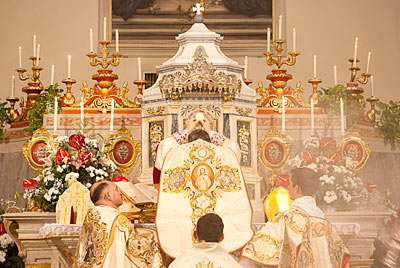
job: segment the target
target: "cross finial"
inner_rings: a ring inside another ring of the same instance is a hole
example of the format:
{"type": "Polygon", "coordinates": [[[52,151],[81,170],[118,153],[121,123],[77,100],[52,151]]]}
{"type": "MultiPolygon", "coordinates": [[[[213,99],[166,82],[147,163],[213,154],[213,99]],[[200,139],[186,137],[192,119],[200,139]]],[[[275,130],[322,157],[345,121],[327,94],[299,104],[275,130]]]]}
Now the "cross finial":
{"type": "Polygon", "coordinates": [[[201,15],[205,10],[204,6],[202,6],[204,5],[200,3],[196,3],[194,7],[192,9],[194,10],[192,11],[196,13],[196,15],[201,15]]]}

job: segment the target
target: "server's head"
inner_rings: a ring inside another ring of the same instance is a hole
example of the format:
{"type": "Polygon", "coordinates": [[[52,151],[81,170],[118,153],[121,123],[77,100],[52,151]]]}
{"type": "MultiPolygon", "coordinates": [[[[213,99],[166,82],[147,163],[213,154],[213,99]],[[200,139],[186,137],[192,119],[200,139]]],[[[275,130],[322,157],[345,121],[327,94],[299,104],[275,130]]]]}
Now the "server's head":
{"type": "Polygon", "coordinates": [[[104,205],[111,206],[116,208],[122,205],[122,195],[117,185],[113,182],[106,180],[102,180],[93,184],[90,190],[90,195],[92,202],[96,205],[104,205]]]}
{"type": "Polygon", "coordinates": [[[194,141],[198,139],[201,139],[208,142],[211,142],[210,136],[209,136],[208,132],[202,129],[196,129],[192,131],[191,131],[188,136],[188,142],[190,142],[194,141]]]}
{"type": "Polygon", "coordinates": [[[224,225],[222,219],[216,214],[212,213],[208,213],[199,218],[197,222],[196,228],[196,232],[197,238],[199,241],[210,242],[218,242],[222,241],[224,237],[223,233],[224,225]]]}
{"type": "Polygon", "coordinates": [[[288,187],[289,192],[292,198],[297,198],[303,196],[314,196],[318,190],[320,185],[319,180],[320,175],[312,169],[302,167],[304,168],[296,168],[291,171],[291,181],[288,187]]]}

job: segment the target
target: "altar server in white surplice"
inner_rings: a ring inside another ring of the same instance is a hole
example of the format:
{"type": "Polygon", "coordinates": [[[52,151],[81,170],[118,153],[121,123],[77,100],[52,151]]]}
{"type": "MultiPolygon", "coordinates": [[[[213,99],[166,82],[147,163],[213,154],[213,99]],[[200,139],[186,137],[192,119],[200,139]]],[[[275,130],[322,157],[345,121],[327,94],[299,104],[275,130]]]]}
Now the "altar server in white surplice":
{"type": "Polygon", "coordinates": [[[219,146],[209,143],[208,132],[198,129],[189,134],[189,143],[173,146],[166,155],[162,166],[156,222],[158,235],[161,248],[170,256],[175,258],[188,249],[192,248],[192,244],[197,242],[194,233],[198,219],[206,213],[216,213],[222,218],[225,226],[224,231],[224,240],[219,244],[229,253],[242,247],[249,241],[253,234],[251,227],[252,212],[240,166],[237,157],[232,151],[230,146],[223,145],[219,146]],[[191,142],[192,134],[198,138],[191,142]]]}
{"type": "Polygon", "coordinates": [[[241,267],[232,256],[221,247],[220,243],[224,238],[224,232],[223,234],[224,225],[221,218],[216,214],[210,213],[200,217],[197,223],[195,235],[199,242],[195,244],[181,255],[176,258],[170,265],[169,268],[200,268],[198,267],[207,268],[239,268],[241,267]]]}
{"type": "Polygon", "coordinates": [[[122,203],[122,198],[121,193],[118,187],[115,183],[108,181],[99,181],[92,186],[91,191],[91,198],[96,207],[88,211],[83,225],[77,250],[77,259],[75,267],[94,267],[98,268],[125,267],[155,267],[163,267],[161,257],[156,240],[156,235],[153,231],[145,229],[136,229],[124,214],[120,213],[118,208],[122,203]]]}
{"type": "Polygon", "coordinates": [[[242,253],[245,258],[239,262],[247,267],[251,267],[249,259],[258,263],[274,267],[291,268],[341,268],[348,267],[349,258],[347,249],[341,239],[335,232],[332,226],[325,216],[322,210],[318,208],[314,197],[319,185],[319,175],[312,170],[307,168],[297,168],[292,171],[291,181],[288,187],[289,193],[294,200],[290,209],[276,216],[272,221],[267,223],[261,230],[256,233],[252,239],[245,247],[242,253]]]}

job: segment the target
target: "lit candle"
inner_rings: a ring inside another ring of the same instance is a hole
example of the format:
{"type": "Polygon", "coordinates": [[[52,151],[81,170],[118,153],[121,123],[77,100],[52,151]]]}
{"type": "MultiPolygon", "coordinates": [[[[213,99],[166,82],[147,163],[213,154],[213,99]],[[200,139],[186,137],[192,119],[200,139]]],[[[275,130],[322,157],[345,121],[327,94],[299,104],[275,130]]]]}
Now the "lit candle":
{"type": "Polygon", "coordinates": [[[85,129],[84,128],[84,104],[83,97],[81,97],[80,106],[80,118],[81,130],[85,129]]]}
{"type": "Polygon", "coordinates": [[[36,57],[36,35],[33,35],[33,57],[36,57]]]}
{"type": "Polygon", "coordinates": [[[374,81],[373,76],[370,77],[371,83],[371,96],[374,96],[374,81]]]}
{"type": "Polygon", "coordinates": [[[68,55],[68,57],[67,64],[68,62],[67,68],[68,66],[67,71],[67,78],[71,78],[71,55],[68,55]]]}
{"type": "Polygon", "coordinates": [[[110,130],[111,132],[114,131],[114,117],[115,103],[114,99],[112,99],[111,108],[111,113],[110,117],[111,115],[110,122],[110,130]]]}
{"type": "Polygon", "coordinates": [[[341,128],[341,134],[344,135],[345,133],[345,128],[344,109],[344,105],[343,100],[344,99],[340,98],[340,112],[341,128]]]}
{"type": "Polygon", "coordinates": [[[313,77],[316,78],[317,78],[317,62],[316,64],[317,60],[317,56],[315,54],[313,57],[313,77]]]}
{"type": "Polygon", "coordinates": [[[39,66],[40,58],[40,44],[38,44],[37,47],[37,59],[36,66],[39,66]]]}
{"type": "Polygon", "coordinates": [[[22,47],[20,46],[18,47],[19,59],[19,68],[22,68],[22,47]]]}
{"type": "Polygon", "coordinates": [[[245,56],[245,61],[244,74],[244,78],[245,78],[249,77],[247,76],[248,72],[247,74],[248,70],[248,56],[245,56]]]}
{"type": "Polygon", "coordinates": [[[118,54],[119,50],[119,31],[120,30],[116,29],[116,51],[118,54]]]}
{"type": "Polygon", "coordinates": [[[90,52],[93,52],[94,51],[93,46],[93,29],[91,28],[89,29],[90,41],[90,52]]]}
{"type": "Polygon", "coordinates": [[[12,97],[16,96],[15,95],[15,77],[13,74],[12,79],[12,97]]]}
{"type": "Polygon", "coordinates": [[[334,85],[336,86],[338,84],[337,79],[337,67],[338,66],[334,65],[334,85]]]}
{"type": "Polygon", "coordinates": [[[286,109],[286,105],[285,100],[286,102],[285,96],[282,96],[282,112],[281,125],[281,129],[282,133],[285,133],[286,129],[285,125],[286,109]]]}
{"type": "Polygon", "coordinates": [[[278,31],[278,39],[281,39],[282,37],[282,15],[279,16],[278,31]]]}
{"type": "Polygon", "coordinates": [[[52,65],[51,68],[51,80],[50,84],[53,85],[54,85],[54,77],[55,65],[52,65]]]}
{"type": "Polygon", "coordinates": [[[54,118],[53,131],[55,132],[57,131],[58,119],[58,99],[56,96],[54,99],[54,118]]]}
{"type": "Polygon", "coordinates": [[[314,99],[312,98],[310,99],[311,113],[311,134],[313,135],[315,131],[314,113],[314,99]]]}
{"type": "Polygon", "coordinates": [[[371,57],[371,52],[368,52],[367,65],[366,70],[366,74],[369,74],[370,61],[371,57]]]}
{"type": "Polygon", "coordinates": [[[141,61],[141,57],[138,57],[137,61],[138,65],[138,80],[142,80],[142,70],[141,61]]]}
{"type": "Polygon", "coordinates": [[[105,41],[107,40],[106,35],[107,37],[107,17],[104,17],[103,20],[103,40],[105,41]]]}
{"type": "Polygon", "coordinates": [[[267,52],[270,52],[271,51],[270,46],[270,41],[271,29],[269,28],[267,28],[267,52]]]}
{"type": "Polygon", "coordinates": [[[292,51],[295,52],[296,50],[296,30],[297,29],[293,28],[292,36],[293,42],[293,47],[292,51]]]}
{"type": "Polygon", "coordinates": [[[357,61],[357,57],[358,41],[358,37],[356,37],[355,40],[354,48],[354,52],[353,61],[354,59],[353,63],[353,67],[356,67],[357,61]]]}

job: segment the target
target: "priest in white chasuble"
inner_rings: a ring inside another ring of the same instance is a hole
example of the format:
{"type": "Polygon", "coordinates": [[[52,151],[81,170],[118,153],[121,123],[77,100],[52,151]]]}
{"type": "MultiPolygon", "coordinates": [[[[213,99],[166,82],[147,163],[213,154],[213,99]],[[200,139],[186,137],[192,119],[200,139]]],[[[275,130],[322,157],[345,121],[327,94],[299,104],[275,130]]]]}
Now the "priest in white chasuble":
{"type": "Polygon", "coordinates": [[[247,267],[251,267],[249,259],[257,263],[275,267],[289,268],[293,267],[306,268],[343,268],[348,267],[349,257],[348,252],[344,244],[333,228],[321,209],[317,207],[314,196],[319,186],[318,174],[312,170],[307,168],[297,168],[292,171],[291,181],[288,187],[289,193],[294,200],[290,209],[276,216],[272,221],[267,223],[261,230],[257,232],[249,243],[244,248],[242,254],[243,261],[239,262],[247,267]]]}
{"type": "MultiPolygon", "coordinates": [[[[252,212],[241,170],[237,157],[227,145],[218,146],[200,138],[185,144],[177,145],[170,149],[165,158],[162,168],[156,222],[158,235],[161,247],[167,255],[175,258],[191,247],[193,243],[197,242],[194,235],[197,221],[203,215],[209,213],[216,213],[222,218],[225,226],[224,231],[224,239],[220,244],[226,251],[231,252],[243,247],[250,239],[253,234],[251,223],[252,212]]],[[[203,130],[197,130],[198,137],[208,136],[207,132],[203,130]]]]}
{"type": "Polygon", "coordinates": [[[75,267],[94,267],[98,268],[125,267],[153,267],[163,267],[162,260],[156,240],[156,235],[153,231],[144,229],[136,229],[125,215],[119,212],[118,208],[122,203],[122,198],[120,190],[115,183],[108,181],[99,181],[92,186],[91,191],[91,198],[96,207],[88,211],[88,213],[83,224],[77,251],[76,262],[75,267]]]}

